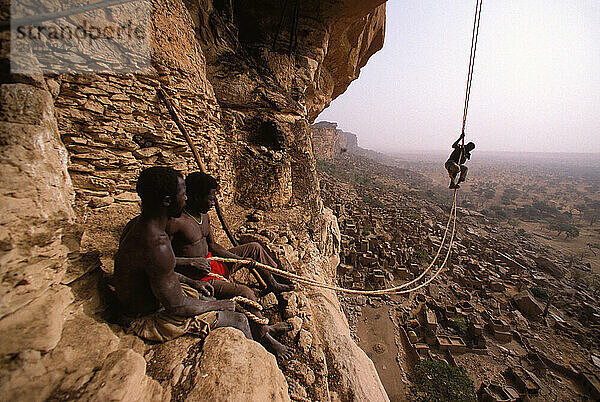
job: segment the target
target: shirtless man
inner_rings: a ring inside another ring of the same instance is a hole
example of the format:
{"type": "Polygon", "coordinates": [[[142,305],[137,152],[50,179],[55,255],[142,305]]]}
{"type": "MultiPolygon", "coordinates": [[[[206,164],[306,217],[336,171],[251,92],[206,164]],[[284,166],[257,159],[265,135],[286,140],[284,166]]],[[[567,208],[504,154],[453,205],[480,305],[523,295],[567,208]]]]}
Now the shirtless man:
{"type": "Polygon", "coordinates": [[[464,137],[464,133],[462,133],[452,146],[454,150],[453,150],[445,164],[445,168],[447,169],[450,179],[449,189],[456,189],[460,188],[460,184],[466,180],[468,170],[467,166],[464,165],[471,155],[471,151],[475,148],[475,144],[471,141],[465,145],[460,145],[460,143],[464,137]],[[456,177],[460,171],[458,182],[456,182],[456,177]]]}
{"type": "MultiPolygon", "coordinates": [[[[209,262],[205,257],[215,256],[238,259],[252,259],[271,266],[277,265],[258,243],[245,244],[228,250],[216,243],[211,229],[208,211],[214,206],[217,187],[217,181],[207,174],[196,172],[187,176],[186,183],[188,202],[183,214],[178,218],[171,219],[168,224],[167,231],[172,239],[173,248],[177,257],[177,265],[176,270],[211,284],[214,290],[214,296],[218,299],[227,299],[236,296],[241,296],[256,301],[256,296],[250,288],[207,276],[211,271],[227,278],[230,268],[224,264],[214,261],[209,262]],[[189,258],[198,260],[198,256],[204,261],[200,263],[196,261],[190,263],[189,258]]],[[[251,331],[254,339],[261,343],[276,356],[286,359],[290,357],[292,353],[287,347],[276,340],[273,336],[291,329],[290,323],[281,323],[270,326],[258,324],[249,319],[251,331]]],[[[277,294],[286,291],[293,290],[292,286],[279,283],[269,272],[259,270],[261,276],[267,284],[269,290],[277,294]]],[[[262,319],[260,311],[251,307],[246,308],[262,319]]]]}
{"type": "Polygon", "coordinates": [[[124,320],[136,334],[145,339],[155,341],[165,341],[187,333],[206,335],[211,329],[228,326],[240,329],[249,339],[251,335],[246,317],[240,313],[234,312],[235,302],[228,300],[202,300],[201,295],[210,296],[213,290],[210,284],[189,278],[175,272],[175,258],[169,238],[165,230],[170,217],[180,217],[186,202],[185,183],[180,174],[168,167],[151,167],[141,172],[136,188],[142,202],[142,213],[126,225],[115,258],[115,269],[112,283],[121,306],[124,320]]]}

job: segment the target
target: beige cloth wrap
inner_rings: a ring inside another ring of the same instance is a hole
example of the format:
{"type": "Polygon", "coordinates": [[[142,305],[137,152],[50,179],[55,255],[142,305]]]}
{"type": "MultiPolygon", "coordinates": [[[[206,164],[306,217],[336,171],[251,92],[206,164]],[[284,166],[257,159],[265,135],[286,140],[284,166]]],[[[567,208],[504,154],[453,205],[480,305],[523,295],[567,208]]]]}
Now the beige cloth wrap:
{"type": "MultiPolygon", "coordinates": [[[[217,311],[211,311],[191,317],[180,317],[162,310],[152,314],[134,319],[129,325],[129,329],[140,337],[150,341],[163,342],[174,339],[187,333],[195,335],[201,338],[206,337],[209,333],[217,325],[217,311]]],[[[181,284],[182,292],[187,296],[199,299],[199,294],[196,290],[185,284],[181,284]]]]}

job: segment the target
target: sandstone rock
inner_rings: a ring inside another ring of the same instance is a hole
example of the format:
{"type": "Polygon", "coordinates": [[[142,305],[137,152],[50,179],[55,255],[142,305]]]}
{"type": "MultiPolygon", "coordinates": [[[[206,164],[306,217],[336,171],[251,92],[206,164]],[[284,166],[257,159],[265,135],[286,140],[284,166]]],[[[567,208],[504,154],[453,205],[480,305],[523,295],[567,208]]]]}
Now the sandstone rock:
{"type": "Polygon", "coordinates": [[[15,400],[29,401],[34,400],[45,400],[52,392],[53,387],[55,387],[60,375],[54,374],[48,375],[48,371],[43,363],[40,352],[31,350],[27,350],[21,352],[10,360],[10,367],[4,366],[0,371],[0,391],[2,395],[2,400],[12,401],[15,400]]]}
{"type": "Polygon", "coordinates": [[[201,362],[197,372],[195,385],[187,396],[186,400],[191,401],[201,400],[222,401],[289,401],[288,387],[282,372],[278,369],[275,357],[264,349],[260,344],[245,338],[241,331],[231,328],[219,328],[211,333],[205,340],[201,362]]]}
{"type": "Polygon", "coordinates": [[[535,298],[529,291],[526,290],[516,295],[515,295],[513,299],[519,310],[525,315],[531,317],[536,317],[542,314],[544,308],[535,298]]]}
{"type": "Polygon", "coordinates": [[[65,286],[54,286],[46,291],[39,297],[24,307],[0,319],[0,354],[13,354],[26,349],[32,349],[46,352],[52,350],[60,340],[64,319],[63,313],[66,307],[73,299],[70,289],[65,286]]]}
{"type": "Polygon", "coordinates": [[[53,119],[52,97],[48,91],[34,87],[29,85],[16,83],[17,84],[3,84],[0,88],[0,120],[4,122],[38,125],[44,125],[53,119]]]}
{"type": "Polygon", "coordinates": [[[304,354],[308,354],[310,350],[312,343],[313,338],[310,332],[306,330],[302,329],[299,331],[298,346],[300,349],[304,354]]]}
{"type": "Polygon", "coordinates": [[[98,208],[102,207],[107,206],[113,203],[116,200],[111,196],[107,196],[103,197],[91,197],[89,204],[91,208],[98,208]]]}
{"type": "Polygon", "coordinates": [[[295,292],[288,292],[283,294],[284,299],[286,302],[286,306],[283,313],[284,318],[287,319],[298,315],[298,298],[295,292]]]}
{"type": "Polygon", "coordinates": [[[124,192],[115,196],[115,201],[120,202],[140,202],[140,199],[137,193],[131,192],[124,192]]]}
{"type": "Polygon", "coordinates": [[[290,360],[286,366],[287,370],[291,371],[300,381],[308,386],[314,384],[316,378],[314,373],[312,369],[307,365],[296,360],[290,360]]]}
{"type": "Polygon", "coordinates": [[[296,316],[288,319],[287,322],[291,323],[293,327],[293,329],[287,333],[287,336],[291,339],[295,339],[299,332],[300,332],[303,322],[302,318],[296,316]]]}
{"type": "Polygon", "coordinates": [[[277,306],[278,305],[278,301],[276,296],[272,293],[268,293],[268,294],[261,298],[260,302],[264,309],[269,309],[277,306]]]}
{"type": "Polygon", "coordinates": [[[60,85],[56,80],[52,79],[46,79],[46,83],[49,91],[51,95],[55,98],[57,97],[60,91],[60,85]]]}
{"type": "Polygon", "coordinates": [[[130,349],[124,349],[113,352],[108,356],[99,372],[94,377],[87,387],[82,399],[94,401],[165,401],[169,399],[163,396],[163,389],[158,383],[145,375],[146,364],[144,358],[130,349]]]}
{"type": "Polygon", "coordinates": [[[89,100],[84,104],[84,108],[95,113],[102,114],[104,113],[104,106],[100,103],[95,101],[89,100]]]}
{"type": "Polygon", "coordinates": [[[47,362],[53,369],[63,368],[68,372],[76,368],[79,370],[90,371],[95,368],[100,367],[107,355],[117,349],[119,345],[119,339],[112,331],[107,324],[98,322],[85,314],[82,310],[78,310],[65,322],[60,341],[52,351],[48,357],[47,362]]]}
{"type": "Polygon", "coordinates": [[[341,400],[354,400],[385,401],[389,400],[372,362],[363,351],[353,341],[350,336],[349,325],[344,315],[340,313],[341,308],[334,293],[322,290],[316,290],[308,294],[309,304],[313,314],[312,322],[315,329],[312,333],[319,339],[325,353],[334,365],[328,367],[330,373],[334,374],[339,381],[336,385],[336,392],[341,395],[341,400]]]}
{"type": "Polygon", "coordinates": [[[149,158],[160,153],[161,149],[157,147],[150,147],[146,148],[143,148],[137,149],[132,152],[135,157],[140,158],[149,158]]]}
{"type": "Polygon", "coordinates": [[[544,257],[539,256],[535,258],[535,262],[538,268],[558,278],[562,277],[564,274],[563,270],[550,260],[544,257]]]}
{"type": "Polygon", "coordinates": [[[308,394],[306,390],[297,380],[288,377],[287,381],[289,386],[289,393],[293,400],[298,400],[298,398],[304,398],[308,399],[308,394]]]}

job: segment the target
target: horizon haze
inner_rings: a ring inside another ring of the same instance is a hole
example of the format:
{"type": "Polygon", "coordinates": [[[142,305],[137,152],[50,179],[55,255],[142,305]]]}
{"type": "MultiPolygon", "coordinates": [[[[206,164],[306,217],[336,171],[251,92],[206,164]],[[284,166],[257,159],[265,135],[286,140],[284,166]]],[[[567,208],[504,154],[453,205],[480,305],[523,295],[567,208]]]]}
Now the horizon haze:
{"type": "MultiPolygon", "coordinates": [[[[600,153],[600,112],[600,3],[589,0],[581,1],[535,0],[527,2],[509,0],[502,2],[484,2],[483,6],[466,130],[467,141],[475,141],[478,151],[498,151],[600,153]]],[[[374,54],[350,87],[319,115],[315,122],[324,120],[337,122],[340,129],[357,134],[361,147],[384,152],[448,150],[460,133],[475,1],[454,2],[445,0],[440,2],[426,1],[418,3],[388,2],[386,36],[383,49],[374,54]]]]}

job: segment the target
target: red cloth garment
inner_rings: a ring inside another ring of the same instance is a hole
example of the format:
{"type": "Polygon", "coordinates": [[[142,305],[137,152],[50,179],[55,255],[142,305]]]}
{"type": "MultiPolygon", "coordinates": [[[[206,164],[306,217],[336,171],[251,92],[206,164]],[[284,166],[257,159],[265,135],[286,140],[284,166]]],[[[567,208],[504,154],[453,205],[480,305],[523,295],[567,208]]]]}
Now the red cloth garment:
{"type": "MultiPolygon", "coordinates": [[[[229,276],[229,272],[227,266],[224,264],[220,262],[216,261],[209,261],[211,268],[211,273],[215,273],[222,276],[226,278],[229,276]]],[[[200,280],[204,281],[208,281],[219,278],[208,276],[205,277],[200,280]]],[[[212,257],[212,255],[209,251],[208,254],[206,258],[208,258],[212,257]]]]}

